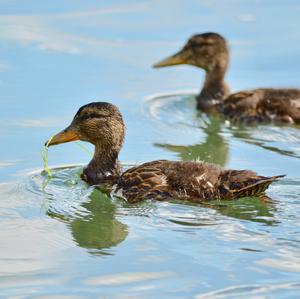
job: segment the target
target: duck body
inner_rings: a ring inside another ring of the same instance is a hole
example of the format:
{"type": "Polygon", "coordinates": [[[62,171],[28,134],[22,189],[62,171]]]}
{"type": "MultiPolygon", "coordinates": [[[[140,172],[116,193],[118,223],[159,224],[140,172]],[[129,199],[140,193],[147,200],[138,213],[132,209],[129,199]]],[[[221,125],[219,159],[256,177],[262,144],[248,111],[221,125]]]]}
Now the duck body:
{"type": "Polygon", "coordinates": [[[233,122],[260,123],[265,123],[269,122],[280,123],[300,124],[300,89],[290,89],[262,88],[230,94],[229,89],[224,80],[228,68],[229,60],[229,50],[226,40],[220,35],[216,33],[204,33],[192,36],[178,53],[167,58],[154,65],[155,68],[184,64],[192,65],[203,69],[206,73],[204,83],[199,95],[196,98],[198,109],[208,113],[220,113],[233,122]]]}
{"type": "Polygon", "coordinates": [[[219,104],[215,109],[217,109],[227,117],[235,122],[250,123],[266,123],[270,122],[279,123],[300,124],[300,89],[279,89],[263,88],[253,90],[240,92],[232,94],[219,104]]]}
{"type": "Polygon", "coordinates": [[[116,186],[116,191],[121,192],[122,196],[130,202],[138,202],[147,199],[165,200],[170,199],[176,199],[202,203],[213,199],[218,200],[230,200],[248,196],[261,196],[270,184],[282,176],[269,177],[259,176],[254,172],[247,170],[228,170],[214,164],[198,162],[188,162],[161,160],[157,160],[134,167],[124,172],[120,177],[116,186]]]}
{"type": "Polygon", "coordinates": [[[282,176],[266,177],[260,176],[250,170],[227,170],[217,165],[199,162],[187,162],[160,160],[149,162],[129,169],[122,173],[118,158],[118,154],[123,142],[125,129],[122,117],[117,107],[108,103],[100,102],[98,103],[91,103],[80,108],[70,125],[51,139],[49,146],[79,139],[93,143],[95,147],[94,157],[83,171],[82,177],[89,185],[108,185],[113,186],[117,194],[121,194],[128,202],[137,202],[147,199],[167,200],[172,199],[187,200],[193,202],[202,202],[214,199],[227,200],[248,196],[264,196],[264,192],[270,184],[282,176]]]}

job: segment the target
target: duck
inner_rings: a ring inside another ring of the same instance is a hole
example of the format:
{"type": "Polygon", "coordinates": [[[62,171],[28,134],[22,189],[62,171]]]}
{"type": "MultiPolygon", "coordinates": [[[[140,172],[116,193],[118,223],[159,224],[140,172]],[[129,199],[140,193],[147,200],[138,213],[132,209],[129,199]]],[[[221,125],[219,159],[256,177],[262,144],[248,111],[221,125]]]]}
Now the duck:
{"type": "Polygon", "coordinates": [[[228,69],[229,61],[229,49],[226,39],[218,33],[210,32],[200,34],[196,34],[189,38],[186,43],[180,51],[173,55],[168,57],[153,65],[154,68],[160,68],[184,64],[194,66],[205,70],[205,79],[200,93],[196,96],[197,108],[203,112],[215,114],[220,113],[233,122],[251,123],[277,123],[300,124],[300,89],[290,88],[261,88],[243,91],[231,94],[228,86],[225,81],[225,76],[228,69]]]}
{"type": "Polygon", "coordinates": [[[123,171],[118,158],[125,136],[125,125],[119,109],[113,104],[106,102],[92,102],[81,107],[74,117],[69,126],[52,137],[45,144],[52,146],[77,140],[81,140],[93,144],[95,148],[93,158],[84,169],[81,175],[82,179],[92,186],[110,185],[113,192],[130,203],[140,202],[147,199],[160,200],[167,200],[174,199],[199,203],[211,200],[230,200],[248,196],[263,197],[265,191],[271,183],[278,180],[282,175],[269,177],[261,176],[251,170],[229,170],[215,164],[200,162],[186,162],[180,161],[158,160],[147,162],[123,171]]]}

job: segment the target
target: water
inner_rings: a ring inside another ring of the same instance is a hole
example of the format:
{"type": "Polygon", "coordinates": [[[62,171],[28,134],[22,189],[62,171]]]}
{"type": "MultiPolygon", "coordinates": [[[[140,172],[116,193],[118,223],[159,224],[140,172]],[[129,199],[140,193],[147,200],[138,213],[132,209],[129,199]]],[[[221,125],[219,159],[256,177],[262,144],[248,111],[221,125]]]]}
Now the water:
{"type": "Polygon", "coordinates": [[[199,89],[204,72],[191,67],[183,67],[155,70],[149,67],[155,62],[179,49],[185,40],[194,32],[215,31],[225,35],[231,43],[231,64],[227,80],[233,90],[262,86],[299,86],[299,4],[294,1],[242,1],[166,1],[136,2],[112,1],[107,5],[92,1],[61,1],[59,6],[52,1],[43,1],[43,5],[31,0],[25,3],[18,1],[1,1],[0,30],[0,136],[1,142],[0,155],[0,298],[42,298],[47,297],[74,298],[277,298],[298,298],[300,271],[300,141],[299,128],[286,126],[260,126],[254,127],[232,126],[220,118],[206,116],[194,110],[194,95],[199,89]],[[89,161],[89,155],[73,143],[49,149],[49,160],[53,173],[51,181],[41,170],[42,162],[39,151],[46,139],[67,125],[79,106],[94,100],[109,100],[120,107],[127,125],[127,136],[120,158],[124,164],[134,164],[160,158],[179,160],[203,160],[234,168],[249,168],[265,175],[286,174],[285,178],[269,187],[268,194],[274,200],[266,204],[257,199],[247,198],[233,202],[216,202],[200,205],[177,202],[147,202],[131,205],[117,198],[110,198],[80,180],[81,167],[89,161]]]}

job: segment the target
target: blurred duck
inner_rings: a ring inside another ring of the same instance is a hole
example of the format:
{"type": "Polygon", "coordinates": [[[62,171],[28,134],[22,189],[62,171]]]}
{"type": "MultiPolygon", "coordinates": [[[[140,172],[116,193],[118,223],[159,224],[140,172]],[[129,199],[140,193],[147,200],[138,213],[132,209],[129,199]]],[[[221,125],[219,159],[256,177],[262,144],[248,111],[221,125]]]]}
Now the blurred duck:
{"type": "Polygon", "coordinates": [[[197,103],[197,108],[208,113],[220,112],[233,121],[248,123],[263,122],[276,122],[283,123],[300,124],[300,89],[281,89],[263,88],[235,93],[230,95],[228,87],[224,80],[229,61],[229,50],[225,39],[220,35],[216,33],[204,33],[192,36],[179,52],[161,61],[154,65],[155,68],[184,64],[192,65],[203,69],[206,73],[205,81],[200,94],[196,97],[197,103]]]}
{"type": "Polygon", "coordinates": [[[94,102],[81,107],[68,127],[53,137],[49,142],[49,146],[76,140],[86,141],[95,145],[95,151],[92,159],[83,172],[82,177],[89,185],[109,185],[114,187],[115,192],[130,202],[137,202],[147,199],[155,199],[160,200],[177,199],[198,202],[207,201],[211,199],[228,200],[248,196],[264,196],[264,192],[270,184],[283,176],[265,177],[248,170],[227,170],[214,164],[195,162],[185,162],[162,160],[152,161],[129,169],[122,173],[118,157],[125,136],[125,126],[121,114],[115,105],[104,102],[94,102]]]}

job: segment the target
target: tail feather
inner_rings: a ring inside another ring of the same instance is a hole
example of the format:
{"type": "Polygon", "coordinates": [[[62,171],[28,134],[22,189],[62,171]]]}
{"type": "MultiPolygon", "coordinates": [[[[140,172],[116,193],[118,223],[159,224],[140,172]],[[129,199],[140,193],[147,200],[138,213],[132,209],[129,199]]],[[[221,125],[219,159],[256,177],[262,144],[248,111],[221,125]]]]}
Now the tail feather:
{"type": "Polygon", "coordinates": [[[232,190],[232,195],[234,199],[245,197],[250,197],[261,196],[269,186],[272,183],[280,178],[284,177],[286,175],[280,175],[276,176],[263,178],[252,184],[237,190],[232,190]]]}

